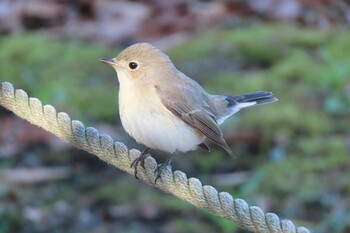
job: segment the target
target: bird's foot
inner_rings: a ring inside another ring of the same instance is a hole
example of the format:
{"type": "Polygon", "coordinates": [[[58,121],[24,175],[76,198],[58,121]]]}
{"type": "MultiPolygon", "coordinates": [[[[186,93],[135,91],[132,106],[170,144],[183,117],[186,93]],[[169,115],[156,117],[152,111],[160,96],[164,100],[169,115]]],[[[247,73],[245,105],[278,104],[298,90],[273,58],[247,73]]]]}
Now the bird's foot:
{"type": "Polygon", "coordinates": [[[146,148],[140,155],[140,156],[135,159],[131,164],[130,167],[133,168],[134,168],[134,175],[136,179],[138,179],[137,174],[137,168],[140,162],[143,168],[145,168],[145,162],[144,160],[151,155],[146,153],[149,149],[150,148],[146,148]]]}
{"type": "Polygon", "coordinates": [[[171,171],[171,159],[169,159],[164,163],[162,163],[158,165],[154,172],[156,175],[155,184],[160,177],[161,179],[161,174],[164,169],[170,169],[171,171]]]}

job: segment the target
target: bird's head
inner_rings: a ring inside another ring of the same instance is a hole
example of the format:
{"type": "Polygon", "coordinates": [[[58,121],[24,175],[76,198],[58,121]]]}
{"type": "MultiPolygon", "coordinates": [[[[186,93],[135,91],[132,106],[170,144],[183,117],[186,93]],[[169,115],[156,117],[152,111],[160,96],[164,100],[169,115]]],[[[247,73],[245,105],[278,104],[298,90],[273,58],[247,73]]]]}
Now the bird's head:
{"type": "Polygon", "coordinates": [[[116,57],[111,59],[107,58],[100,59],[100,61],[107,64],[112,66],[116,70],[118,77],[120,83],[127,82],[148,83],[154,80],[170,76],[169,75],[169,72],[173,72],[174,67],[169,57],[165,54],[159,49],[148,43],[138,43],[129,47],[124,50],[116,57]]]}

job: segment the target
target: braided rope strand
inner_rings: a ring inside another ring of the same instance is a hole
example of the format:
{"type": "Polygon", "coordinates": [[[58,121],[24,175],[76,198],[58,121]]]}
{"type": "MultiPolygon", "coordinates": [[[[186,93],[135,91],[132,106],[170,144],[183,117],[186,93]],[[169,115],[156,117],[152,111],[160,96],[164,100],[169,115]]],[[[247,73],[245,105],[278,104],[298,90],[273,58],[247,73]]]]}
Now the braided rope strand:
{"type": "MultiPolygon", "coordinates": [[[[214,187],[207,185],[203,186],[199,180],[195,178],[187,178],[186,174],[180,171],[163,170],[161,178],[154,184],[155,176],[154,171],[157,166],[156,162],[153,157],[148,157],[145,161],[145,169],[138,165],[138,177],[148,184],[156,187],[166,192],[174,195],[188,202],[213,214],[230,220],[236,223],[243,228],[253,232],[272,233],[309,233],[310,231],[304,227],[297,227],[289,220],[280,220],[276,214],[270,213],[265,214],[259,207],[248,205],[243,199],[235,199],[227,192],[218,192],[214,187]]],[[[36,98],[29,98],[26,92],[22,90],[15,90],[10,82],[0,83],[0,105],[33,124],[47,130],[61,139],[72,144],[76,147],[86,151],[97,156],[108,163],[132,175],[134,170],[130,166],[131,162],[140,155],[140,151],[133,149],[129,150],[126,145],[120,142],[114,142],[110,136],[101,134],[95,129],[91,127],[85,128],[81,122],[76,120],[71,120],[67,113],[61,112],[57,113],[54,107],[50,105],[42,106],[41,102],[36,98]]]]}

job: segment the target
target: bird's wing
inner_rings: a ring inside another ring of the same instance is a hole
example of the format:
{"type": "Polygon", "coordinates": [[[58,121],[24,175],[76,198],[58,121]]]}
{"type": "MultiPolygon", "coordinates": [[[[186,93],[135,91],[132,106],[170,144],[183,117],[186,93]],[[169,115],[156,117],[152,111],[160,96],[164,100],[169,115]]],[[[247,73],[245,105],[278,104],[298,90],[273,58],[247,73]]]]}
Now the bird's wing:
{"type": "Polygon", "coordinates": [[[223,137],[222,131],[220,129],[215,119],[215,115],[211,112],[209,106],[207,102],[208,96],[199,93],[194,89],[189,86],[183,85],[178,85],[172,84],[171,86],[167,85],[161,86],[156,86],[156,90],[159,97],[164,106],[173,114],[182,120],[189,125],[197,130],[203,134],[209,139],[226,150],[231,156],[233,151],[231,151],[223,137]]]}

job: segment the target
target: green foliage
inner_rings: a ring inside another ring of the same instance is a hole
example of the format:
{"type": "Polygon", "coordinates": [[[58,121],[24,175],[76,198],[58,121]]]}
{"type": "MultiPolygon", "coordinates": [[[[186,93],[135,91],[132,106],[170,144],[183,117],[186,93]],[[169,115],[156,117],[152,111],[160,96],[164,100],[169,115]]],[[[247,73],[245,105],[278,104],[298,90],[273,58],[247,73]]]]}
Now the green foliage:
{"type": "Polygon", "coordinates": [[[227,158],[227,155],[225,151],[221,151],[213,150],[213,152],[209,153],[205,151],[203,152],[202,150],[202,152],[202,156],[194,156],[193,159],[194,163],[198,166],[199,170],[204,171],[211,173],[213,168],[215,168],[211,165],[215,164],[219,164],[227,158]],[[207,153],[205,154],[203,154],[203,153],[207,153]]]}
{"type": "Polygon", "coordinates": [[[36,97],[41,99],[45,103],[54,104],[58,110],[65,111],[76,117],[87,121],[87,117],[94,119],[114,120],[116,113],[116,93],[117,85],[116,76],[112,69],[99,63],[99,58],[113,55],[105,49],[73,41],[65,42],[46,39],[37,35],[26,36],[9,36],[0,38],[0,59],[1,81],[9,81],[13,83],[18,87],[24,89],[36,97]]]}
{"type": "Polygon", "coordinates": [[[232,223],[233,222],[226,219],[216,216],[213,215],[205,212],[207,217],[211,220],[210,221],[220,229],[220,233],[221,232],[225,233],[238,232],[239,229],[237,225],[232,223]]]}
{"type": "Polygon", "coordinates": [[[17,227],[21,221],[20,214],[12,210],[4,210],[7,212],[1,217],[0,222],[0,232],[3,233],[7,233],[12,231],[9,229],[13,229],[17,227]]]}
{"type": "Polygon", "coordinates": [[[128,180],[123,179],[109,184],[101,185],[98,189],[93,191],[95,195],[102,199],[107,201],[110,203],[117,204],[130,203],[136,200],[138,200],[139,194],[139,188],[136,186],[128,184],[128,180]],[[118,187],[118,193],[116,193],[116,187],[118,187]]]}
{"type": "Polygon", "coordinates": [[[202,232],[215,232],[215,228],[210,225],[209,224],[197,221],[190,218],[186,219],[177,219],[172,222],[173,227],[176,231],[177,232],[199,233],[202,232]]]}
{"type": "Polygon", "coordinates": [[[171,58],[172,58],[174,62],[181,62],[194,60],[198,59],[202,59],[211,56],[213,56],[214,51],[215,51],[217,39],[218,37],[217,33],[223,33],[218,31],[213,31],[208,33],[203,36],[198,36],[195,40],[191,40],[189,43],[183,44],[179,48],[173,49],[168,53],[171,58]]]}

